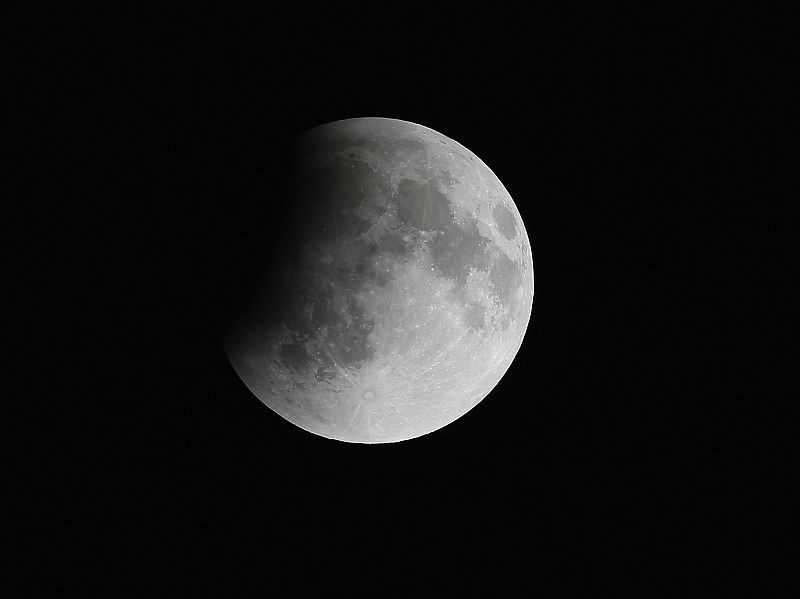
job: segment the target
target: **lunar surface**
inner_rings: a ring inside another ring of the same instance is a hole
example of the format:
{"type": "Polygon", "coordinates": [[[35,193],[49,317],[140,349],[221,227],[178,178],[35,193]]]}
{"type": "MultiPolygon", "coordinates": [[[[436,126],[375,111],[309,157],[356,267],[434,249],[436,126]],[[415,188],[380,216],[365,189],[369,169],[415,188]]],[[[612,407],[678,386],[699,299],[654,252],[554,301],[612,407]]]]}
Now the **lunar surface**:
{"type": "Polygon", "coordinates": [[[294,240],[281,256],[272,255],[249,301],[225,336],[224,345],[232,366],[249,389],[274,412],[303,429],[328,438],[357,443],[397,442],[430,433],[458,419],[490,393],[510,366],[520,346],[530,320],[534,288],[531,250],[526,230],[511,196],[488,166],[462,145],[427,127],[395,119],[361,118],[334,122],[313,129],[298,139],[290,201],[303,214],[302,225],[290,227],[284,238],[294,240]]]}

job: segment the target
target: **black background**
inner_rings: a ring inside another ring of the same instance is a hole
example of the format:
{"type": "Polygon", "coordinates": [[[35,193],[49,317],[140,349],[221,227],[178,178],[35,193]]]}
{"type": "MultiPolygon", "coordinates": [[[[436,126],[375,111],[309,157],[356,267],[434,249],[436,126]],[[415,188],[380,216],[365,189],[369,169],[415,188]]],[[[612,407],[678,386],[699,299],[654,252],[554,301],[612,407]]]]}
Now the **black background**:
{"type": "Polygon", "coordinates": [[[20,351],[27,425],[40,432],[19,447],[21,487],[27,491],[24,545],[44,578],[50,570],[43,550],[79,560],[73,572],[111,572],[125,585],[161,570],[192,579],[217,576],[223,562],[241,571],[224,582],[233,592],[254,579],[276,595],[312,585],[355,592],[446,593],[476,574],[523,583],[533,591],[551,582],[634,578],[653,569],[681,584],[699,569],[713,585],[719,571],[709,567],[721,544],[731,551],[725,572],[750,562],[751,536],[766,530],[749,516],[769,510],[770,500],[757,492],[775,476],[773,415],[751,368],[777,350],[747,344],[752,312],[740,308],[742,279],[762,288],[746,239],[732,233],[745,223],[753,235],[761,226],[745,190],[771,168],[771,143],[755,140],[778,99],[767,88],[780,75],[756,36],[769,28],[751,14],[716,16],[587,12],[564,14],[388,7],[378,11],[336,6],[232,19],[220,14],[187,14],[92,13],[44,30],[36,19],[21,28],[19,92],[33,92],[14,114],[26,133],[18,155],[39,167],[18,188],[26,228],[10,264],[22,278],[20,323],[30,344],[20,351]],[[385,116],[424,124],[466,145],[493,169],[516,201],[532,243],[536,290],[531,324],[517,359],[493,392],[471,412],[442,430],[408,442],[376,446],[350,445],[308,434],[271,413],[239,381],[218,344],[217,331],[281,202],[284,148],[290,136],[320,123],[357,116],[385,116]],[[750,366],[734,367],[730,355],[750,366]]]}

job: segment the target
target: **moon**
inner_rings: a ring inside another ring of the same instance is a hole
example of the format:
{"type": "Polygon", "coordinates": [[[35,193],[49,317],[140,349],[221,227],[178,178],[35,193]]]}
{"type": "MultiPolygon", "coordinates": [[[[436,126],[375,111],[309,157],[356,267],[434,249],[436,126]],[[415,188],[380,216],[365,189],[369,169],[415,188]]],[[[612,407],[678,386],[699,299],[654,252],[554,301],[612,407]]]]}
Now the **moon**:
{"type": "Polygon", "coordinates": [[[224,336],[223,346],[233,368],[252,393],[277,414],[306,431],[340,441],[371,444],[404,441],[436,431],[464,415],[492,391],[510,366],[521,345],[531,317],[534,286],[531,246],[523,221],[509,193],[488,166],[463,145],[423,125],[387,118],[356,118],[327,123],[299,136],[291,164],[294,183],[287,187],[296,217],[286,226],[278,249],[265,258],[265,268],[254,275],[253,291],[224,336]]]}

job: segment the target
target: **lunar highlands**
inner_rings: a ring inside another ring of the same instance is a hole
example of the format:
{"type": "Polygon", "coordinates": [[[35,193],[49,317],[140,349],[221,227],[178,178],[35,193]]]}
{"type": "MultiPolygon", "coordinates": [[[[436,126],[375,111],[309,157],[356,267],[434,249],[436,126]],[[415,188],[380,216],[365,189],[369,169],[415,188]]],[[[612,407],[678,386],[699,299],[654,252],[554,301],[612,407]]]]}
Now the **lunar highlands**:
{"type": "Polygon", "coordinates": [[[248,388],[273,411],[303,429],[328,438],[357,443],[399,442],[429,433],[457,420],[485,397],[501,379],[517,353],[530,320],[534,288],[531,250],[526,230],[514,202],[495,174],[473,153],[448,137],[418,124],[386,118],[358,118],[329,123],[306,132],[296,140],[287,197],[273,200],[287,203],[293,216],[283,227],[262,269],[253,274],[252,291],[224,335],[224,347],[233,367],[248,388]]]}

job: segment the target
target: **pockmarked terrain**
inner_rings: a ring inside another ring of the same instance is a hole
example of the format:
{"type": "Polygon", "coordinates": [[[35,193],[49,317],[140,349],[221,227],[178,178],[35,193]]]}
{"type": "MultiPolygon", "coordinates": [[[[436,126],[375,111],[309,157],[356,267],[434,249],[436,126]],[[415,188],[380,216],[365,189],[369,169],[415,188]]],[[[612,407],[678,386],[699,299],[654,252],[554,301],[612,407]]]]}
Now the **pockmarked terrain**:
{"type": "Polygon", "coordinates": [[[329,123],[306,132],[297,142],[296,182],[287,201],[296,202],[308,217],[294,234],[291,251],[266,270],[256,292],[224,338],[225,350],[237,374],[259,399],[284,418],[310,432],[347,442],[374,443],[402,441],[435,431],[465,414],[492,390],[510,366],[520,346],[530,320],[534,288],[531,248],[522,219],[508,192],[487,165],[462,145],[424,126],[392,119],[362,118],[329,123]]]}

